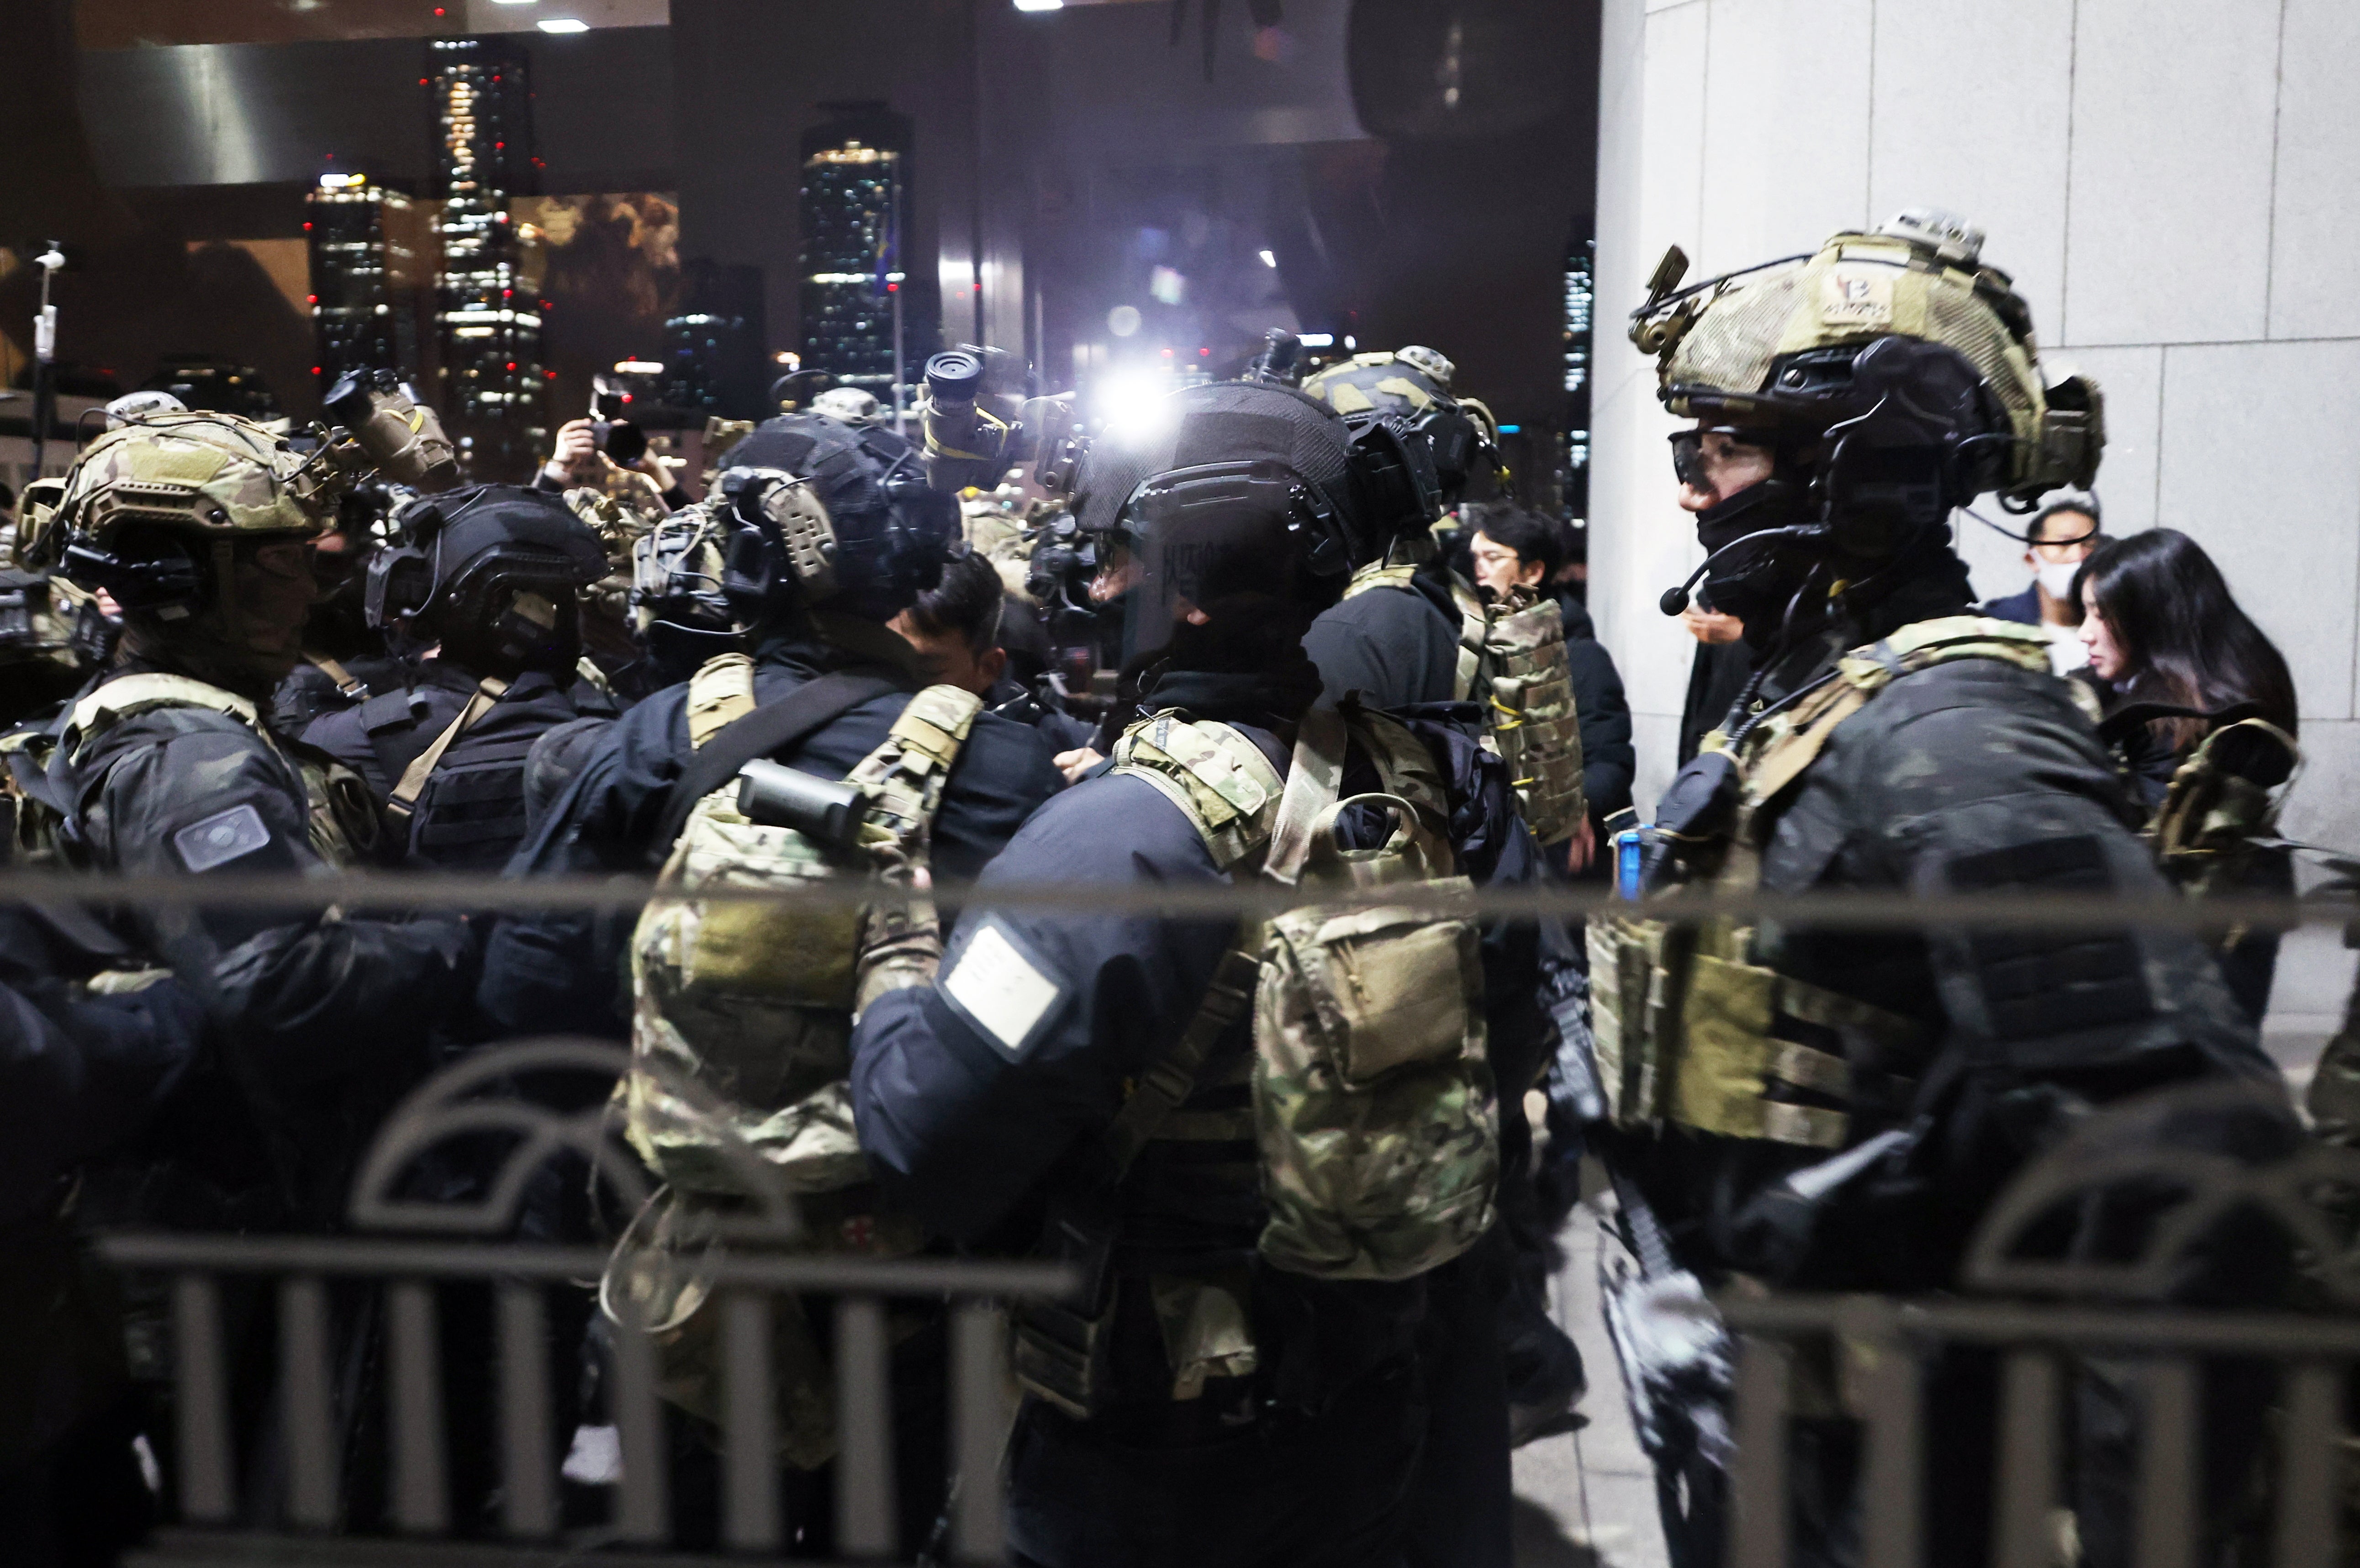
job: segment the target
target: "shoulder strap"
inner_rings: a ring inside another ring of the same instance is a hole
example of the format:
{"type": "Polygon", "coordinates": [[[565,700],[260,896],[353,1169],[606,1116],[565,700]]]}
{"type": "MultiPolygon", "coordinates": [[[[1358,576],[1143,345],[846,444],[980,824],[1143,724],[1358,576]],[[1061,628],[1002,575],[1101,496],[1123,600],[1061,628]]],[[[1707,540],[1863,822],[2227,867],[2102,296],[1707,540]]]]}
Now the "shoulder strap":
{"type": "Polygon", "coordinates": [[[690,680],[687,704],[687,720],[692,746],[699,750],[722,730],[755,710],[753,659],[742,653],[727,653],[705,662],[690,680]]]}
{"type": "Polygon", "coordinates": [[[1452,597],[1460,615],[1458,659],[1454,680],[1454,700],[1466,701],[1474,697],[1485,660],[1490,630],[1490,612],[1477,594],[1454,572],[1451,578],[1452,597]]]}
{"type": "Polygon", "coordinates": [[[697,802],[732,779],[745,764],[801,739],[861,703],[903,690],[898,683],[881,675],[842,671],[816,678],[802,685],[780,702],[755,709],[709,735],[675,783],[661,828],[649,850],[658,861],[668,855],[697,802]]]}
{"type": "Polygon", "coordinates": [[[451,745],[468,728],[492,709],[508,691],[509,682],[496,677],[486,677],[457,715],[422,753],[413,758],[388,797],[387,810],[398,819],[405,822],[413,815],[416,804],[433,772],[451,745]]]}
{"type": "Polygon", "coordinates": [[[984,703],[981,696],[954,685],[937,684],[920,690],[892,725],[885,741],[857,766],[847,781],[863,787],[877,810],[910,825],[906,832],[929,828],[939,807],[947,778],[984,703]]]}
{"type": "Polygon", "coordinates": [[[1313,830],[1325,811],[1338,799],[1348,742],[1348,723],[1338,709],[1322,704],[1306,711],[1299,724],[1296,743],[1273,824],[1264,873],[1288,887],[1297,884],[1312,844],[1313,830]]]}
{"type": "Polygon", "coordinates": [[[1177,710],[1168,710],[1131,726],[1116,744],[1113,771],[1144,779],[1171,800],[1199,832],[1219,869],[1227,872],[1262,850],[1269,840],[1272,818],[1284,784],[1255,743],[1228,725],[1210,721],[1189,721],[1177,710]]]}
{"type": "Polygon", "coordinates": [[[244,697],[191,678],[169,673],[153,672],[126,675],[107,682],[72,705],[60,737],[66,751],[78,753],[83,742],[122,719],[158,707],[180,706],[202,708],[229,715],[259,734],[263,728],[256,705],[244,697]]]}
{"type": "Polygon", "coordinates": [[[1341,597],[1349,599],[1373,589],[1386,588],[1412,592],[1411,581],[1418,568],[1415,563],[1386,564],[1380,561],[1359,568],[1349,579],[1341,597]]]}
{"type": "Polygon", "coordinates": [[[1965,615],[1937,618],[1903,626],[1881,641],[1840,656],[1834,680],[1769,724],[1744,761],[1744,798],[1749,806],[1765,802],[1792,782],[1814,761],[1838,726],[1898,678],[1936,665],[1972,659],[1994,659],[2043,674],[2052,673],[2048,640],[2038,628],[1986,617],[1965,615]]]}
{"type": "Polygon", "coordinates": [[[323,656],[306,654],[305,658],[332,681],[341,694],[348,700],[357,702],[366,698],[370,695],[368,687],[351,674],[338,660],[323,656]]]}
{"type": "Polygon", "coordinates": [[[1227,1031],[1251,1010],[1261,969],[1258,930],[1247,931],[1221,956],[1203,1001],[1171,1048],[1142,1073],[1134,1088],[1108,1127],[1102,1146],[1114,1177],[1119,1181],[1171,1113],[1187,1098],[1210,1051],[1227,1031]]]}

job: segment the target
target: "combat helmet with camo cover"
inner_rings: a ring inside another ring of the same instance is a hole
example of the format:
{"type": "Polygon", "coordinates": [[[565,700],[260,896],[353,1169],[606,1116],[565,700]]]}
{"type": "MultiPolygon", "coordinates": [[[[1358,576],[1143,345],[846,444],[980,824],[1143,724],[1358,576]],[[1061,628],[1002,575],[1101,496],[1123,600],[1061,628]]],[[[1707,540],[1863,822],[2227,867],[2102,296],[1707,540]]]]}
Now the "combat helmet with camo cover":
{"type": "MultiPolygon", "coordinates": [[[[2006,274],[1982,262],[1983,233],[1961,218],[1911,209],[1871,233],[1840,232],[1817,250],[1681,288],[1687,257],[1673,246],[1633,319],[1631,341],[1659,360],[1659,397],[1668,410],[1699,423],[1672,436],[1675,468],[1685,485],[1701,485],[1706,446],[1716,439],[1769,455],[1770,472],[1697,513],[1698,538],[1709,554],[1698,572],[1715,607],[1744,618],[1759,648],[1792,638],[1833,615],[1862,611],[1949,549],[1952,511],[1992,491],[2008,512],[2027,513],[2049,488],[2090,485],[2103,447],[2103,402],[2097,387],[2080,376],[2044,379],[2028,310],[2006,274]]],[[[1667,615],[1686,607],[1686,585],[1663,596],[1667,615]]]]}
{"type": "Polygon", "coordinates": [[[1744,429],[1827,428],[1826,411],[1841,383],[1833,372],[1880,338],[1911,339],[1951,349],[1971,365],[1996,406],[2002,422],[1962,453],[1960,478],[2026,509],[2048,489],[2092,484],[2103,445],[2103,400],[2096,385],[2077,374],[2050,385],[2043,380],[2030,312],[2008,274],[1981,260],[1983,231],[1960,217],[1930,209],[1909,209],[1871,233],[1839,232],[1809,256],[1796,256],[1680,289],[1688,261],[1677,245],[1667,252],[1631,326],[1633,343],[1658,359],[1659,397],[1671,413],[1744,429]]]}
{"type": "Polygon", "coordinates": [[[136,419],[98,437],[81,454],[60,485],[31,489],[17,554],[26,568],[52,571],[87,592],[108,593],[122,609],[134,643],[169,641],[186,649],[187,659],[235,684],[274,683],[292,661],[292,651],[257,646],[236,604],[233,570],[239,550],[252,542],[313,539],[332,528],[347,475],[315,453],[307,458],[266,427],[228,413],[168,410],[136,419]]]}
{"type": "Polygon", "coordinates": [[[1482,401],[1451,392],[1456,368],[1452,361],[1432,348],[1412,344],[1398,349],[1364,352],[1307,377],[1300,388],[1348,418],[1392,415],[1426,437],[1446,506],[1457,504],[1478,472],[1488,466],[1504,489],[1506,474],[1499,463],[1497,420],[1482,401]]]}

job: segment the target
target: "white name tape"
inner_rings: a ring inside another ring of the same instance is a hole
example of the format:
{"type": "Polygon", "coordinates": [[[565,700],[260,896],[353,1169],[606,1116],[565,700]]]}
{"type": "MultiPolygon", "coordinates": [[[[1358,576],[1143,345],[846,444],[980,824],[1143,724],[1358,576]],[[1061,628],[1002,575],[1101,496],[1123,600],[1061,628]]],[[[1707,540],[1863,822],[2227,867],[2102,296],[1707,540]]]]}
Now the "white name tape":
{"type": "Polygon", "coordinates": [[[941,989],[960,1013],[977,1026],[1011,1062],[1022,1060],[1064,996],[1064,986],[1040,971],[996,923],[987,922],[978,930],[952,970],[941,981],[941,989]]]}

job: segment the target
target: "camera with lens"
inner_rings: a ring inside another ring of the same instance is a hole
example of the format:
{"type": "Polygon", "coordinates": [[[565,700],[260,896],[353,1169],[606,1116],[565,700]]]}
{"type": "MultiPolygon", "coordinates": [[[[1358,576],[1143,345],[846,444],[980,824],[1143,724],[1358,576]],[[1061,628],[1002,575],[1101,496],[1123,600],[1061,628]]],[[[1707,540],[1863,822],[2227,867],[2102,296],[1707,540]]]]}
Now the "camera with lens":
{"type": "Polygon", "coordinates": [[[629,394],[614,388],[604,376],[595,378],[590,414],[595,449],[619,466],[629,467],[638,463],[649,451],[649,441],[642,428],[624,415],[629,402],[629,394]]]}
{"type": "Polygon", "coordinates": [[[355,369],[341,376],[326,396],[323,406],[338,429],[329,438],[328,452],[337,467],[352,474],[370,471],[386,483],[425,491],[446,489],[461,477],[454,450],[433,409],[416,399],[391,370],[355,369]]]}
{"type": "MultiPolygon", "coordinates": [[[[997,487],[1009,470],[1041,456],[1045,465],[1072,442],[1052,442],[1048,431],[1065,429],[1070,419],[1070,396],[1028,398],[1011,419],[993,409],[988,387],[989,357],[1000,351],[964,345],[932,356],[926,364],[918,410],[923,439],[923,460],[930,486],[951,494],[969,488],[989,491],[997,487]]],[[[1065,466],[1066,485],[1078,452],[1065,466]]],[[[1059,488],[1043,477],[1041,482],[1053,492],[1059,488]]]]}

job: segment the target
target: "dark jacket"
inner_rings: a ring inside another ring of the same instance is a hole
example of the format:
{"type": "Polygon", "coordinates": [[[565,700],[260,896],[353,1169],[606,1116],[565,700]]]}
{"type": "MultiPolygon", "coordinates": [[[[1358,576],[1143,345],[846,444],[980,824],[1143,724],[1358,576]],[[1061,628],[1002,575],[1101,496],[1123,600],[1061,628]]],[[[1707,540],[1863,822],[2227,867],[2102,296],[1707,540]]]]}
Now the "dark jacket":
{"type": "Polygon", "coordinates": [[[1440,566],[1423,569],[1407,588],[1379,585],[1343,600],[1319,614],[1304,637],[1304,648],[1322,673],[1322,702],[1338,702],[1347,691],[1359,691],[1369,706],[1386,709],[1453,700],[1461,621],[1440,566]]]}
{"type": "MultiPolygon", "coordinates": [[[[652,842],[672,803],[672,787],[694,755],[686,723],[685,683],[658,692],[630,710],[600,736],[591,756],[508,864],[509,876],[651,874],[671,846],[652,842]]],[[[501,920],[488,943],[479,999],[489,1019],[516,1031],[573,1030],[616,1038],[628,1033],[628,977],[621,958],[634,918],[552,912],[501,920]]],[[[932,865],[938,878],[956,882],[975,877],[1040,804],[1063,785],[1047,742],[1029,725],[979,713],[949,777],[932,836],[932,865]]],[[[869,700],[776,756],[776,759],[825,779],[842,779],[883,741],[908,698],[897,693],[869,700]]],[[[857,667],[893,674],[824,643],[781,636],[767,642],[756,655],[756,700],[771,703],[821,673],[857,667]]]]}
{"type": "Polygon", "coordinates": [[[2031,625],[2040,625],[2042,617],[2038,583],[2035,582],[2018,593],[1992,599],[1978,606],[1976,613],[1983,616],[2031,625]]]}

